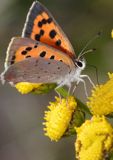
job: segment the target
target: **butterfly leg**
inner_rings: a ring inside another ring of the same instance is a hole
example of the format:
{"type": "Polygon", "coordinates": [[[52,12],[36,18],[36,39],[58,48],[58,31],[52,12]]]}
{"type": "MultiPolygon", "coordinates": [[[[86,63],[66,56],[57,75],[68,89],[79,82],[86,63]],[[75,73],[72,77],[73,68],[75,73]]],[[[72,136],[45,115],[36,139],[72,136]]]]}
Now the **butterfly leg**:
{"type": "Polygon", "coordinates": [[[73,87],[72,95],[74,95],[75,90],[78,84],[79,83],[75,84],[74,89],[73,87]]]}
{"type": "Polygon", "coordinates": [[[57,90],[58,88],[56,86],[55,91],[58,95],[61,101],[61,96],[59,92],[57,90]]]}
{"type": "Polygon", "coordinates": [[[71,82],[68,86],[67,84],[68,88],[68,93],[66,97],[66,103],[68,107],[68,97],[70,96],[71,90],[71,82]]]}
{"type": "Polygon", "coordinates": [[[55,91],[58,95],[61,101],[61,96],[57,89],[58,89],[63,86],[63,83],[60,83],[55,89],[55,91]]]}
{"type": "Polygon", "coordinates": [[[80,78],[87,78],[93,87],[95,87],[95,85],[91,79],[88,75],[80,75],[80,78]]]}
{"type": "Polygon", "coordinates": [[[71,90],[71,85],[70,83],[68,90],[68,95],[67,98],[70,94],[71,90]]]}
{"type": "Polygon", "coordinates": [[[81,77],[78,82],[78,83],[81,82],[83,83],[85,92],[86,97],[88,97],[88,94],[86,84],[85,82],[81,77]]]}
{"type": "MultiPolygon", "coordinates": [[[[64,82],[61,82],[55,89],[55,91],[58,95],[61,101],[61,96],[59,92],[58,91],[59,88],[63,86],[64,86],[64,82]]],[[[67,86],[69,87],[68,92],[67,98],[68,100],[68,96],[70,95],[71,88],[71,84],[67,86]]],[[[67,101],[67,103],[68,103],[68,102],[67,101]]]]}

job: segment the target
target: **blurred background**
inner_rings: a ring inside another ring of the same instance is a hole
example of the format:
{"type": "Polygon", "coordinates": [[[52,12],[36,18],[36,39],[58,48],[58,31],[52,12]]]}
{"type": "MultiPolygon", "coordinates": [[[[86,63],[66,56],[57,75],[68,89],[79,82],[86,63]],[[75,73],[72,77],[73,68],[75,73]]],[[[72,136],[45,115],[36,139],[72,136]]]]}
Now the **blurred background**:
{"type": "MultiPolygon", "coordinates": [[[[53,101],[55,93],[51,92],[46,95],[34,95],[30,94],[26,95],[22,95],[16,91],[17,90],[6,83],[3,87],[0,83],[0,160],[35,160],[39,159],[48,160],[63,160],[74,159],[74,145],[75,137],[65,138],[56,143],[51,141],[46,137],[44,135],[42,121],[43,123],[43,116],[49,101],[53,101]]],[[[95,48],[97,49],[94,54],[88,54],[86,57],[87,64],[94,65],[98,68],[98,75],[100,83],[104,83],[107,78],[107,72],[113,72],[113,41],[111,38],[111,31],[113,27],[113,0],[106,1],[106,0],[64,0],[40,0],[50,11],[68,36],[71,42],[74,47],[76,54],[79,54],[87,42],[91,39],[100,31],[102,31],[102,36],[94,41],[88,48],[95,48]]],[[[4,68],[4,61],[8,44],[12,36],[20,36],[22,31],[28,10],[33,1],[31,0],[5,0],[0,2],[0,67],[0,72],[2,72],[4,68]]],[[[84,93],[84,89],[82,85],[78,86],[76,91],[76,95],[81,101],[86,102],[86,98],[84,93]]],[[[95,69],[87,65],[86,69],[83,74],[88,74],[93,80],[97,84],[95,69]]],[[[90,84],[86,83],[90,93],[91,88],[90,84]]]]}

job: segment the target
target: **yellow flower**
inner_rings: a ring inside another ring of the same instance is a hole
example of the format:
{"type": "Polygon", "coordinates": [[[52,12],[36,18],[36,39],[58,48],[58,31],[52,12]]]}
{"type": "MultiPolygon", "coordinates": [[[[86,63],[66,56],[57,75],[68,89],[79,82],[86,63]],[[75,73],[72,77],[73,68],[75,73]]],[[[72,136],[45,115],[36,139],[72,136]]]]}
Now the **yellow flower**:
{"type": "Polygon", "coordinates": [[[108,72],[108,75],[111,80],[113,77],[113,73],[108,72]]]}
{"type": "Polygon", "coordinates": [[[106,120],[104,116],[102,117],[96,116],[98,117],[94,116],[93,117],[91,120],[86,120],[86,121],[81,127],[77,128],[75,128],[77,133],[77,139],[75,143],[76,155],[79,160],[103,160],[106,155],[111,151],[113,144],[113,129],[109,122],[106,120]]]}
{"type": "Polygon", "coordinates": [[[92,114],[97,115],[105,115],[109,114],[113,112],[113,74],[109,73],[108,74],[109,78],[110,78],[106,83],[102,85],[98,85],[92,90],[92,94],[91,97],[87,98],[90,100],[87,102],[87,106],[88,104],[90,111],[91,109],[92,114]]]}
{"type": "Polygon", "coordinates": [[[18,91],[22,94],[26,94],[32,91],[34,90],[32,89],[35,89],[41,86],[41,84],[32,83],[24,82],[19,82],[21,83],[17,83],[15,86],[18,91]]]}
{"type": "Polygon", "coordinates": [[[21,82],[19,84],[18,82],[15,86],[18,91],[22,94],[27,94],[31,92],[38,94],[46,93],[52,89],[55,88],[56,85],[54,84],[47,84],[35,83],[21,82]]]}
{"type": "Polygon", "coordinates": [[[113,39],[113,29],[111,32],[111,36],[113,39]]]}
{"type": "Polygon", "coordinates": [[[45,129],[44,127],[45,135],[47,136],[52,140],[57,141],[63,136],[65,132],[68,127],[72,117],[72,115],[77,106],[77,104],[74,97],[71,96],[66,99],[61,99],[57,97],[56,96],[56,100],[55,102],[51,102],[49,106],[48,107],[49,109],[50,110],[45,112],[45,117],[43,118],[47,121],[45,123],[44,121],[45,129]]]}

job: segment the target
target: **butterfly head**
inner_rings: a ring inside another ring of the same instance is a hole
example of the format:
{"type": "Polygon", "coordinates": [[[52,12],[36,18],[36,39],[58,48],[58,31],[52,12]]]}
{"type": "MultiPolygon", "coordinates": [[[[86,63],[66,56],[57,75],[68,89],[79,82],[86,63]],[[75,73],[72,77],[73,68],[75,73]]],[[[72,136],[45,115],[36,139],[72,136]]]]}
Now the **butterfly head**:
{"type": "Polygon", "coordinates": [[[74,61],[75,66],[79,68],[80,70],[84,70],[84,69],[86,65],[85,59],[82,57],[78,58],[77,57],[74,61]]]}
{"type": "Polygon", "coordinates": [[[86,64],[85,60],[83,56],[87,54],[88,53],[95,51],[97,49],[93,48],[95,49],[90,49],[86,51],[83,50],[78,56],[75,60],[74,58],[74,63],[79,69],[83,70],[85,68],[86,64]],[[84,51],[84,52],[83,53],[83,51],[84,51]]]}

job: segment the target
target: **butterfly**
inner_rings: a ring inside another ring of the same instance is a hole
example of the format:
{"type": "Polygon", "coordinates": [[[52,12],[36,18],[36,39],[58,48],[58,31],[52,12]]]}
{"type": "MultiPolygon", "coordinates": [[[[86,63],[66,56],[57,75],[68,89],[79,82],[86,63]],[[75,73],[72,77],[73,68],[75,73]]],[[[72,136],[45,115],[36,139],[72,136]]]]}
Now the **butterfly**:
{"type": "Polygon", "coordinates": [[[28,13],[23,31],[21,37],[12,37],[11,41],[7,50],[7,54],[5,64],[5,71],[1,75],[2,82],[8,82],[14,84],[14,85],[20,82],[41,83],[56,83],[58,87],[66,85],[70,87],[72,82],[76,82],[77,84],[81,82],[85,83],[83,79],[85,77],[90,78],[86,75],[81,75],[82,70],[85,68],[86,64],[82,54],[77,57],[71,44],[67,37],[55,20],[49,11],[39,2],[35,1],[32,5],[28,13]]]}

